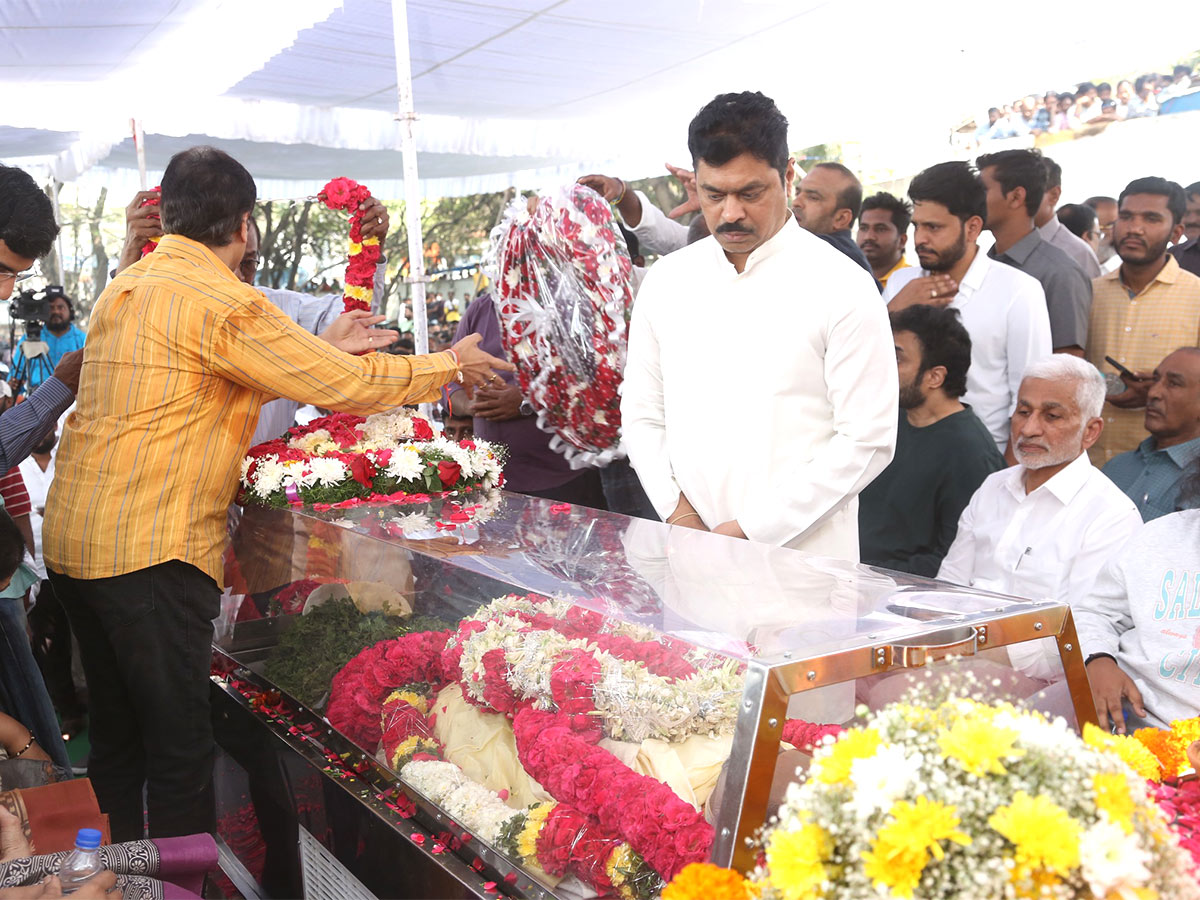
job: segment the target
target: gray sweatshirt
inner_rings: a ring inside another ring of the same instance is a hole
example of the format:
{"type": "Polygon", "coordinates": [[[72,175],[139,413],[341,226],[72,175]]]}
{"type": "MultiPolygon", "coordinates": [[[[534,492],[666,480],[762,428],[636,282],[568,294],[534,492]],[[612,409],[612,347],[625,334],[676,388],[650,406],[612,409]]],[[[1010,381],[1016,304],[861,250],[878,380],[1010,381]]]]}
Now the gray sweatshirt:
{"type": "Polygon", "coordinates": [[[1141,691],[1150,724],[1165,728],[1172,720],[1200,715],[1200,510],[1187,510],[1160,517],[1145,524],[1103,568],[1089,597],[1073,609],[1084,657],[1100,652],[1112,654],[1141,691]]]}

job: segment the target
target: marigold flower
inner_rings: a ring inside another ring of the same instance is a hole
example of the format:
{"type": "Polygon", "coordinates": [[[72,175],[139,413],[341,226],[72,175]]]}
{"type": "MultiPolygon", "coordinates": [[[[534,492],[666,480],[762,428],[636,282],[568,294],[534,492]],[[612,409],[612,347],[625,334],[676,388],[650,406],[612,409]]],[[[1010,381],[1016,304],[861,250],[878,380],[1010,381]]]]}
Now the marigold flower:
{"type": "MultiPolygon", "coordinates": [[[[1163,767],[1159,759],[1146,745],[1145,741],[1139,738],[1110,734],[1090,723],[1085,723],[1083,730],[1083,740],[1089,746],[1115,755],[1140,776],[1150,781],[1159,782],[1163,776],[1163,767]]],[[[1143,729],[1143,731],[1156,731],[1156,729],[1143,729]]]]}
{"type": "Polygon", "coordinates": [[[670,883],[663,889],[661,896],[662,900],[749,900],[751,893],[743,876],[737,872],[708,863],[691,863],[682,869],[670,883]]]}

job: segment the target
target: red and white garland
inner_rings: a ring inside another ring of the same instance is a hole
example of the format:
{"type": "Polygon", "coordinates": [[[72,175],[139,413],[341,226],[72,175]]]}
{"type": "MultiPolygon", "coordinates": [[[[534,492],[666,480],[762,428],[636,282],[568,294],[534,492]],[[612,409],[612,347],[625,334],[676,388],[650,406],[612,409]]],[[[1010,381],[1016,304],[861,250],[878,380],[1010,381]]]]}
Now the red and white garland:
{"type": "Polygon", "coordinates": [[[616,457],[620,431],[619,394],[626,353],[627,321],[632,306],[631,261],[608,204],[596,192],[577,184],[538,198],[531,214],[523,197],[513,202],[500,225],[493,232],[488,264],[495,287],[503,346],[516,366],[521,391],[538,413],[538,427],[555,436],[550,447],[565,455],[574,468],[604,464],[616,457]]]}
{"type": "Polygon", "coordinates": [[[428,421],[404,408],[393,412],[365,417],[338,413],[316,419],[308,425],[292,427],[286,435],[251,448],[242,462],[239,503],[280,507],[310,504],[317,508],[343,507],[366,501],[421,502],[448,491],[490,490],[502,485],[503,449],[482,440],[465,440],[455,443],[435,435],[428,421]]]}
{"type": "Polygon", "coordinates": [[[340,177],[329,181],[318,194],[318,199],[331,210],[340,211],[350,210],[348,263],[345,275],[344,300],[344,311],[369,310],[372,296],[376,267],[382,257],[379,239],[375,237],[362,238],[362,212],[358,206],[371,196],[369,189],[349,178],[340,177]]]}

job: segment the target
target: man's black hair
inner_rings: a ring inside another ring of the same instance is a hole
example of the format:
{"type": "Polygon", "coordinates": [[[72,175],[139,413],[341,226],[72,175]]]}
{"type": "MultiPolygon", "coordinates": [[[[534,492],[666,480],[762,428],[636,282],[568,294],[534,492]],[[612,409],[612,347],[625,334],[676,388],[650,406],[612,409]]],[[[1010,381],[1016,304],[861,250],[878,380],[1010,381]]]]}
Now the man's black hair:
{"type": "Polygon", "coordinates": [[[1048,191],[1055,188],[1061,188],[1061,179],[1062,171],[1061,166],[1052,159],[1043,155],[1041,158],[1046,174],[1046,179],[1045,190],[1048,191]]]}
{"type": "Polygon", "coordinates": [[[1082,239],[1087,232],[1094,229],[1097,222],[1097,213],[1093,208],[1085,204],[1066,204],[1058,209],[1056,213],[1059,222],[1073,234],[1082,239]]]}
{"type": "Polygon", "coordinates": [[[1107,90],[1112,91],[1112,85],[1108,82],[1102,82],[1096,85],[1097,93],[1107,90]]]}
{"type": "Polygon", "coordinates": [[[970,337],[959,317],[958,309],[917,304],[890,315],[892,332],[906,331],[914,334],[921,347],[922,357],[918,377],[935,366],[945,366],[946,374],[942,388],[949,397],[956,398],[963,396],[967,389],[966,378],[970,363],[971,347],[970,337]]]}
{"type": "Polygon", "coordinates": [[[26,548],[22,534],[9,514],[0,508],[0,580],[11,578],[17,570],[23,559],[26,548]]]}
{"type": "Polygon", "coordinates": [[[1077,95],[1073,94],[1069,92],[1065,92],[1058,95],[1058,100],[1061,101],[1065,99],[1072,103],[1075,100],[1077,95]]]}
{"type": "Polygon", "coordinates": [[[1192,67],[1185,64],[1176,64],[1173,69],[1173,75],[1177,76],[1181,74],[1192,75],[1192,67]]]}
{"type": "Polygon", "coordinates": [[[245,216],[253,212],[257,192],[254,180],[244,167],[225,152],[210,146],[198,146],[174,154],[161,179],[161,220],[164,234],[178,234],[209,246],[222,247],[231,243],[245,216]]]}
{"type": "Polygon", "coordinates": [[[1020,186],[1025,189],[1025,207],[1029,217],[1036,215],[1046,191],[1046,170],[1042,162],[1041,154],[1033,150],[1013,149],[982,155],[977,158],[976,165],[980,171],[986,168],[994,168],[994,179],[999,183],[1005,196],[1020,186]]]}
{"type": "Polygon", "coordinates": [[[1085,205],[1090,206],[1093,210],[1097,210],[1100,204],[1107,203],[1117,204],[1116,198],[1104,195],[1095,195],[1084,201],[1085,205]]]}
{"type": "Polygon", "coordinates": [[[49,253],[59,232],[50,199],[37,185],[28,173],[18,168],[0,165],[0,238],[13,254],[28,259],[37,259],[49,253]]]}
{"type": "Polygon", "coordinates": [[[863,201],[862,206],[862,212],[879,209],[888,211],[891,215],[891,219],[893,224],[901,234],[906,233],[911,223],[912,213],[912,205],[907,201],[897,197],[887,192],[880,191],[863,201]]]}
{"type": "Polygon", "coordinates": [[[45,298],[47,302],[57,299],[61,299],[67,306],[69,311],[69,321],[73,321],[75,316],[75,312],[72,299],[66,295],[64,288],[60,285],[50,285],[45,288],[45,298]]]}
{"type": "Polygon", "coordinates": [[[1178,183],[1156,176],[1149,176],[1133,180],[1127,185],[1118,198],[1118,208],[1127,196],[1137,194],[1149,194],[1163,196],[1167,199],[1167,206],[1173,218],[1172,226],[1180,224],[1186,211],[1186,198],[1184,190],[1178,183]]]}
{"type": "Polygon", "coordinates": [[[713,166],[722,166],[739,156],[748,153],[778,171],[782,182],[786,177],[788,159],[787,132],[788,122],[772,100],[759,92],[719,94],[698,112],[689,125],[688,145],[695,168],[701,160],[713,166]]]}
{"type": "Polygon", "coordinates": [[[975,170],[965,161],[948,161],[929,167],[915,176],[909,186],[908,195],[913,202],[936,202],[946,207],[949,212],[965,224],[972,217],[986,218],[986,191],[980,183],[975,170]]]}
{"type": "Polygon", "coordinates": [[[1146,86],[1148,81],[1152,85],[1158,78],[1157,74],[1145,74],[1138,77],[1134,83],[1134,89],[1135,93],[1140,93],[1146,86]]]}
{"type": "Polygon", "coordinates": [[[848,179],[849,183],[838,195],[836,209],[849,209],[852,213],[852,222],[858,219],[861,211],[863,200],[862,186],[857,176],[847,167],[840,163],[834,162],[819,162],[812,168],[828,168],[848,179]]]}
{"type": "Polygon", "coordinates": [[[1185,194],[1187,198],[1192,198],[1200,196],[1200,181],[1194,182],[1188,185],[1184,188],[1185,194]]]}
{"type": "Polygon", "coordinates": [[[1085,82],[1079,83],[1077,87],[1077,94],[1083,94],[1089,91],[1097,89],[1096,85],[1086,80],[1085,82]]]}

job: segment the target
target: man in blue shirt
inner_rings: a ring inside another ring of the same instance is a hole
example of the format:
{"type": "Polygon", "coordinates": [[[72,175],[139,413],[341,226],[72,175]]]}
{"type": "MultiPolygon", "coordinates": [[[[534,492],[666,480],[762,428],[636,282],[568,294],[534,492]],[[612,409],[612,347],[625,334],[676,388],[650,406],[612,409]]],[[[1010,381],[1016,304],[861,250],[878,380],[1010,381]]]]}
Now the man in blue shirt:
{"type": "Polygon", "coordinates": [[[53,285],[46,288],[46,297],[49,303],[49,313],[39,339],[49,347],[46,361],[35,356],[27,360],[21,349],[28,338],[22,337],[13,353],[13,377],[24,377],[26,384],[27,392],[37,388],[53,371],[66,353],[84,348],[85,333],[73,324],[74,312],[70,299],[66,296],[61,286],[53,285]]]}
{"type": "Polygon", "coordinates": [[[1150,434],[1136,449],[1115,456],[1104,466],[1103,472],[1133,500],[1144,520],[1148,521],[1181,509],[1180,486],[1188,466],[1200,456],[1200,348],[1184,347],[1168,355],[1154,371],[1154,380],[1147,396],[1145,427],[1150,434]]]}

